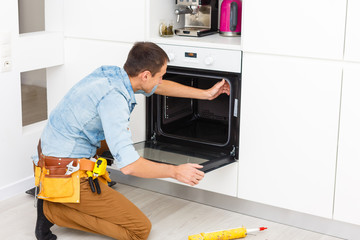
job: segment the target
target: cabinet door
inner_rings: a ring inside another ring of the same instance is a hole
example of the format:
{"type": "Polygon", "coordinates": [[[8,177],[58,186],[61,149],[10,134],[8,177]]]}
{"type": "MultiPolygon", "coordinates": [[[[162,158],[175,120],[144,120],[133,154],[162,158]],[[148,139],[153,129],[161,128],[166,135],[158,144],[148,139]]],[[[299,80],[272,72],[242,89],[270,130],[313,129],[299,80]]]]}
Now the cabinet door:
{"type": "Polygon", "coordinates": [[[360,8],[360,1],[356,0],[348,0],[347,20],[346,27],[345,51],[345,57],[344,55],[345,60],[356,61],[360,61],[360,14],[359,16],[360,8]]]}
{"type": "Polygon", "coordinates": [[[85,38],[127,42],[142,41],[145,39],[145,0],[137,1],[135,3],[132,1],[106,0],[65,0],[64,9],[64,24],[65,36],[85,38]]]}
{"type": "Polygon", "coordinates": [[[242,94],[241,105],[239,171],[238,197],[253,201],[328,218],[332,217],[336,155],[342,68],[335,63],[328,61],[312,60],[244,53],[243,62],[242,94]]]}
{"type": "Polygon", "coordinates": [[[341,117],[340,124],[339,145],[337,171],[335,196],[334,219],[360,225],[360,192],[359,194],[360,176],[359,172],[360,166],[360,110],[359,105],[360,101],[360,97],[359,93],[360,89],[360,64],[350,65],[344,67],[344,72],[342,92],[341,117]]]}
{"type": "MultiPolygon", "coordinates": [[[[0,0],[0,59],[6,57],[10,62],[10,68],[5,72],[0,72],[0,78],[1,100],[0,107],[2,114],[0,129],[0,153],[11,153],[11,159],[16,159],[16,161],[12,161],[11,166],[17,171],[3,171],[0,177],[0,190],[1,188],[0,200],[2,200],[23,192],[33,186],[32,178],[33,174],[30,157],[36,153],[36,146],[45,122],[41,122],[23,127],[22,122],[23,118],[22,105],[22,90],[34,99],[38,96],[32,87],[29,92],[27,88],[22,88],[21,80],[21,73],[25,71],[29,71],[52,67],[58,65],[63,64],[63,39],[62,34],[58,33],[40,32],[28,33],[19,35],[19,24],[25,16],[32,16],[35,11],[37,14],[40,1],[31,1],[32,8],[28,9],[23,5],[24,1],[0,0]],[[19,7],[23,10],[21,14],[19,12],[19,7]]],[[[25,22],[31,25],[38,25],[31,22],[25,22]]],[[[25,82],[29,85],[33,83],[25,82]]]]}
{"type": "Polygon", "coordinates": [[[244,51],[251,52],[271,53],[283,55],[303,56],[319,58],[342,59],[343,55],[344,34],[345,26],[346,0],[305,0],[301,1],[287,0],[244,0],[243,13],[242,44],[244,51]]]}

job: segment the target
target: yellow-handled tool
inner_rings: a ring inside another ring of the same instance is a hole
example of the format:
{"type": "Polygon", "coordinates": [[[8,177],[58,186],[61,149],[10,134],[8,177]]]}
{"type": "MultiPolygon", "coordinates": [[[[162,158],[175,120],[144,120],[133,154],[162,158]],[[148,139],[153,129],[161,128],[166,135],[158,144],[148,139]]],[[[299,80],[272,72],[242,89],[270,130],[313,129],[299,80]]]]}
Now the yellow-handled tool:
{"type": "Polygon", "coordinates": [[[97,178],[97,177],[105,174],[107,165],[107,160],[104,158],[99,157],[95,163],[94,167],[93,172],[94,177],[97,178]]]}
{"type": "Polygon", "coordinates": [[[242,228],[238,228],[226,230],[217,231],[208,233],[202,233],[194,235],[189,236],[187,240],[228,240],[242,238],[246,237],[247,234],[250,233],[262,231],[268,228],[262,227],[254,229],[247,229],[243,227],[242,228]]]}
{"type": "Polygon", "coordinates": [[[90,187],[92,192],[95,193],[95,187],[97,192],[99,195],[101,192],[101,190],[99,182],[97,178],[100,176],[104,175],[106,172],[107,163],[106,159],[102,158],[98,158],[94,165],[94,167],[93,171],[88,171],[86,172],[88,177],[90,187]]]}

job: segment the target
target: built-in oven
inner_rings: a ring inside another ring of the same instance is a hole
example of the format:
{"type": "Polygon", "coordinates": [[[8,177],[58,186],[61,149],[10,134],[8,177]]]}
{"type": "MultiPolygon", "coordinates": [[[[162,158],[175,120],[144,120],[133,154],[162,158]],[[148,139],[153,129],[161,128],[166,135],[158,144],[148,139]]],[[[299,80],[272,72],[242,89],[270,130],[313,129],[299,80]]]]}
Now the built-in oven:
{"type": "Polygon", "coordinates": [[[146,107],[146,141],[134,144],[137,151],[145,158],[153,161],[177,165],[187,163],[197,163],[204,166],[202,170],[208,172],[234,162],[238,158],[239,146],[239,140],[241,77],[241,51],[166,45],[160,45],[168,54],[170,61],[168,65],[167,72],[163,79],[171,80],[185,85],[203,89],[207,89],[223,79],[229,83],[230,89],[230,95],[222,94],[214,100],[203,100],[162,96],[155,94],[147,98],[146,107]]]}

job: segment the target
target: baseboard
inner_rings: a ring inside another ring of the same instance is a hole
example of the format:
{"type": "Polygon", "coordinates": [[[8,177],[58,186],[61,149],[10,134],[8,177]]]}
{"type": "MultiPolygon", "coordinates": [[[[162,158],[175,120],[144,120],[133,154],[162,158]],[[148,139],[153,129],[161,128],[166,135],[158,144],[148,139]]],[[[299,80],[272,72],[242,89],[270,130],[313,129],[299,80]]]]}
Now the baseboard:
{"type": "Polygon", "coordinates": [[[0,188],[1,195],[0,196],[0,201],[7,199],[8,199],[22,193],[25,193],[25,191],[33,187],[34,187],[34,177],[32,176],[28,176],[30,177],[25,178],[11,184],[4,186],[0,188]]]}
{"type": "Polygon", "coordinates": [[[178,184],[156,179],[144,179],[131,176],[127,176],[118,171],[111,171],[111,177],[113,181],[132,186],[188,200],[223,209],[263,219],[291,226],[319,233],[344,239],[353,240],[359,239],[360,226],[329,219],[289,210],[267,205],[233,197],[194,188],[178,184]]]}

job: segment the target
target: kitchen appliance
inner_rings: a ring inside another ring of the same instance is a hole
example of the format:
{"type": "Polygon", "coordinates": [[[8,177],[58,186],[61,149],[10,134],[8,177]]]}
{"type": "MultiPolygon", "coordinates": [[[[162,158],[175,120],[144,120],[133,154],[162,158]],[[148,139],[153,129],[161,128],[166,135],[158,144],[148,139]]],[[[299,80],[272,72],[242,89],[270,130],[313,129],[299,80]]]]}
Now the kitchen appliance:
{"type": "Polygon", "coordinates": [[[233,163],[238,157],[240,105],[241,71],[241,51],[190,47],[167,45],[160,45],[167,53],[170,60],[168,64],[167,72],[163,78],[198,88],[207,89],[211,87],[217,82],[224,79],[230,84],[230,95],[223,94],[212,101],[161,96],[155,94],[147,98],[146,109],[146,132],[146,141],[134,144],[135,148],[141,156],[154,161],[177,165],[187,163],[197,163],[205,166],[201,171],[208,172],[214,170],[222,166],[233,163]]]}
{"type": "Polygon", "coordinates": [[[218,29],[218,0],[176,0],[177,9],[174,11],[177,16],[177,22],[180,22],[180,16],[184,14],[184,27],[175,29],[175,34],[182,36],[189,36],[198,37],[205,36],[211,34],[216,33],[218,29]]]}
{"type": "Polygon", "coordinates": [[[239,0],[225,0],[221,3],[220,16],[220,27],[219,29],[220,35],[225,36],[240,36],[241,32],[241,22],[242,6],[242,2],[239,0]]]}

